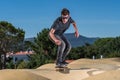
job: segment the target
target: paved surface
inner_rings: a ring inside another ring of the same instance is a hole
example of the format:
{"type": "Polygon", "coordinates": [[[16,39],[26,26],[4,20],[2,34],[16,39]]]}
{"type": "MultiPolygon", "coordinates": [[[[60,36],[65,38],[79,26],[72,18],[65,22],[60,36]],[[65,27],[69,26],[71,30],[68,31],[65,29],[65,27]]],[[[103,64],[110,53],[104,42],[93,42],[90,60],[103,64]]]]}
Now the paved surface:
{"type": "Polygon", "coordinates": [[[76,60],[70,63],[68,66],[70,69],[68,73],[67,73],[56,71],[55,67],[55,63],[54,65],[53,63],[44,65],[36,69],[29,69],[13,70],[4,70],[0,71],[0,80],[29,80],[29,79],[34,80],[120,80],[120,75],[119,77],[120,71],[120,58],[113,58],[111,59],[102,59],[96,60],[86,59],[82,59],[76,60]],[[21,77],[16,77],[14,76],[18,75],[21,77]],[[111,74],[114,74],[112,77],[111,74]]]}

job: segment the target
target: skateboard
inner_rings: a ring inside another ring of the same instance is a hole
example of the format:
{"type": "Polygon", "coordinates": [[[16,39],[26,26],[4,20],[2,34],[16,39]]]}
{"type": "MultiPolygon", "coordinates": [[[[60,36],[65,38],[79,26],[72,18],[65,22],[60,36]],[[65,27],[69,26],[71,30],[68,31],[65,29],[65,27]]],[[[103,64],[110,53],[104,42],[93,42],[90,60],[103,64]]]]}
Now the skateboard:
{"type": "Polygon", "coordinates": [[[70,68],[66,67],[56,67],[56,71],[58,71],[64,73],[69,73],[70,68]]]}

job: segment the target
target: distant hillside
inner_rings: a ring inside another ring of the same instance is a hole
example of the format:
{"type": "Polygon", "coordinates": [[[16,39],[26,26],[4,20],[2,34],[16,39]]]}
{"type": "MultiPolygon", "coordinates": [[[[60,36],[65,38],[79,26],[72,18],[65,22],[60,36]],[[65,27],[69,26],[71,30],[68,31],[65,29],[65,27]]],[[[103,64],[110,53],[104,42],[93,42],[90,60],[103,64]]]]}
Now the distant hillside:
{"type": "MultiPolygon", "coordinates": [[[[65,34],[65,35],[70,42],[72,46],[72,47],[76,47],[85,45],[85,43],[93,44],[98,38],[90,38],[80,35],[79,38],[76,38],[73,33],[69,33],[65,34]]],[[[25,41],[29,41],[34,42],[34,38],[26,38],[25,41]]]]}
{"type": "Polygon", "coordinates": [[[68,39],[74,48],[75,47],[81,46],[85,45],[85,43],[93,44],[98,38],[89,38],[81,35],[77,38],[75,37],[73,33],[67,33],[69,34],[65,34],[65,35],[68,39]]]}

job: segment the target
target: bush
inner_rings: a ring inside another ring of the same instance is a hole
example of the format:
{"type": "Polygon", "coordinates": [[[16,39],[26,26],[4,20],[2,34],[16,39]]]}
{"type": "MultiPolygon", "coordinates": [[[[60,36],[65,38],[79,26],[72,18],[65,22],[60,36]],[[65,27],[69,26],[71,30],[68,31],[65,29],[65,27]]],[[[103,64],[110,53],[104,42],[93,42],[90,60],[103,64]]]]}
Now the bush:
{"type": "Polygon", "coordinates": [[[22,61],[17,65],[17,69],[22,69],[27,68],[27,66],[28,62],[22,61]]]}

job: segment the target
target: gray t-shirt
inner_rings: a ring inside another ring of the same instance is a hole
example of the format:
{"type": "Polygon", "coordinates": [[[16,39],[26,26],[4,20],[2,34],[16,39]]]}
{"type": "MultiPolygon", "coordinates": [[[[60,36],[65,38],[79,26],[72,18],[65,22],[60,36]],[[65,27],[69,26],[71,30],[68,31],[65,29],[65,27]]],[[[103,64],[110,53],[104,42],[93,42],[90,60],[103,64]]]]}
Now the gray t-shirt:
{"type": "Polygon", "coordinates": [[[61,35],[69,28],[71,23],[74,23],[74,20],[70,17],[67,22],[67,23],[64,24],[62,21],[62,17],[58,17],[54,22],[52,26],[51,25],[51,30],[52,28],[55,29],[55,34],[57,35],[61,35]]]}

